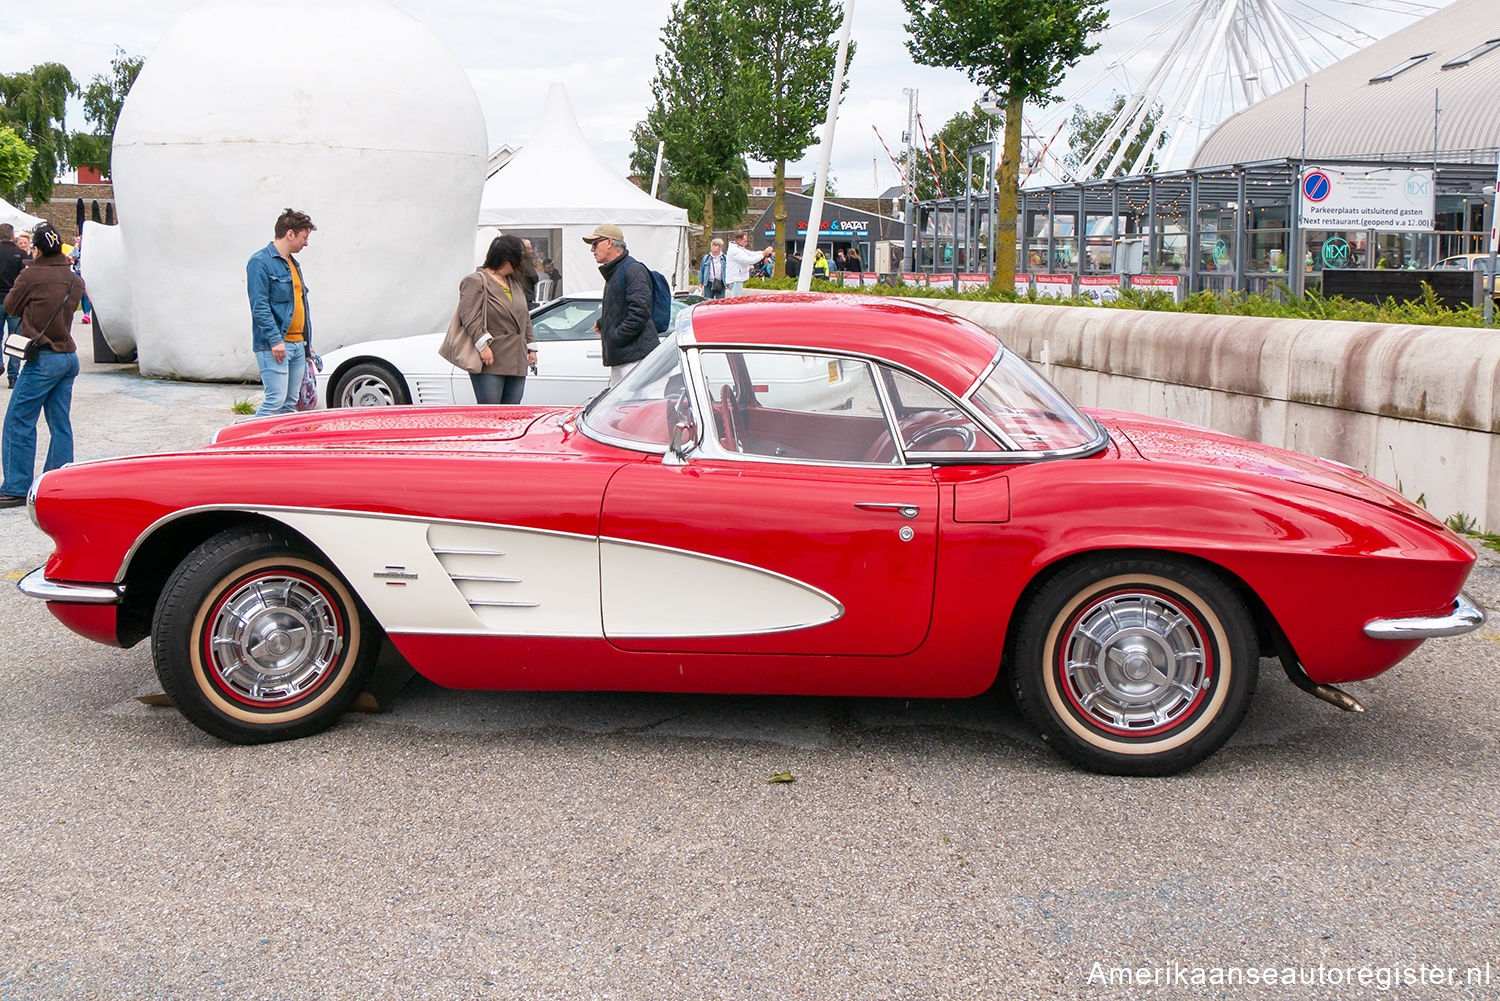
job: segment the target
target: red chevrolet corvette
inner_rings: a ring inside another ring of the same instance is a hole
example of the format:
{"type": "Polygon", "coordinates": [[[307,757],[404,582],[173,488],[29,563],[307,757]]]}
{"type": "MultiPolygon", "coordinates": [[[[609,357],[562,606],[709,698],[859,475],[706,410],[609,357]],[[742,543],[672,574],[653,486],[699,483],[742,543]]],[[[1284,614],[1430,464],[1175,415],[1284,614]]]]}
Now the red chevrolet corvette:
{"type": "Polygon", "coordinates": [[[1359,705],[1332,684],[1369,678],[1397,663],[1425,639],[1476,629],[1484,615],[1459,592],[1475,557],[1445,526],[1380,483],[1333,463],[1155,418],[1079,410],[980,326],[937,310],[886,300],[791,295],[697,305],[624,381],[583,408],[402,408],[318,413],[237,423],[200,450],[76,464],[44,475],[29,500],[34,519],[57,543],[53,556],[20,584],[74,631],[101,642],[128,646],[150,636],[159,680],[178,709],[206,732],[242,744],[303,736],[328,728],[365,688],[381,650],[439,684],[459,688],[970,697],[1003,680],[1027,717],[1060,753],[1092,770],[1161,775],[1192,767],[1224,743],[1248,711],[1261,656],[1276,656],[1295,685],[1349,709],[1359,705]]]}

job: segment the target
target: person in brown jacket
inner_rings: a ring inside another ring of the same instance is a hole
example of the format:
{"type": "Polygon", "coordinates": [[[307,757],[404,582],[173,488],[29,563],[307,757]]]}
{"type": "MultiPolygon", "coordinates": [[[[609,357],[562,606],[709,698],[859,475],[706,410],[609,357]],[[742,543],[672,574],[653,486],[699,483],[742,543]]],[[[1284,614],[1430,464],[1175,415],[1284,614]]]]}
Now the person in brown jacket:
{"type": "Polygon", "coordinates": [[[511,235],[502,235],[492,240],[483,264],[459,283],[458,320],[479,354],[483,366],[480,372],[469,374],[479,404],[517,404],[521,402],[528,366],[536,361],[535,345],[526,299],[524,280],[525,249],[521,238],[511,235]]]}
{"type": "Polygon", "coordinates": [[[35,474],[36,421],[44,412],[51,437],[43,471],[55,469],[73,460],[73,439],[70,416],[73,382],[79,372],[77,349],[71,334],[73,316],[85,291],[83,280],[71,272],[71,261],[62,253],[63,241],[51,224],[42,223],[33,233],[33,263],[17,276],[2,305],[6,314],[21,317],[22,331],[36,340],[35,356],[26,360],[8,401],[3,428],[3,481],[0,485],[0,508],[23,505],[35,474]]]}

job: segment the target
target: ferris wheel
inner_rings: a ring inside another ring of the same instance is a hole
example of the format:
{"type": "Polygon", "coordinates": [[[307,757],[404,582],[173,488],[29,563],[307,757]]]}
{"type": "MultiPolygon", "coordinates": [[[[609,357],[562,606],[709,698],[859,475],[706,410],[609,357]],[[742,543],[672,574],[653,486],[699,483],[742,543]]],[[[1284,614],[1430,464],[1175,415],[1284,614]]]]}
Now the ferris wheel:
{"type": "MultiPolygon", "coordinates": [[[[1142,173],[1152,163],[1158,169],[1182,168],[1208,133],[1227,117],[1444,6],[1451,0],[1160,0],[1114,0],[1111,22],[1089,67],[1095,75],[1065,85],[1075,95],[1098,94],[1103,87],[1127,96],[1117,116],[1077,169],[1060,169],[1071,180],[1098,176],[1110,177],[1142,173]],[[1126,52],[1116,44],[1119,39],[1138,39],[1126,52]],[[1163,55],[1161,39],[1172,38],[1163,55]]],[[[1052,131],[1044,119],[1038,130],[1052,131]]]]}

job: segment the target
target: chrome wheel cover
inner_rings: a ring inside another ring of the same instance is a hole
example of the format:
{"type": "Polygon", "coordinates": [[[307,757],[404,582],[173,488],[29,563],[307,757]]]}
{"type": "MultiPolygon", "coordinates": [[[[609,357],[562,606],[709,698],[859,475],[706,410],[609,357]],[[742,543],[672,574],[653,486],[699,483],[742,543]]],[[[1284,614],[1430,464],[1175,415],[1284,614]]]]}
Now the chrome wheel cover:
{"type": "Polygon", "coordinates": [[[388,381],[380,376],[369,374],[362,374],[345,382],[339,395],[339,406],[346,408],[359,407],[394,406],[396,402],[394,390],[388,381]]]}
{"type": "Polygon", "coordinates": [[[1173,729],[1192,715],[1213,685],[1212,658],[1204,638],[1205,630],[1192,611],[1159,594],[1143,591],[1113,592],[1084,606],[1072,620],[1059,651],[1059,679],[1072,707],[1092,725],[1125,736],[1149,736],[1173,729]]]}
{"type": "Polygon", "coordinates": [[[302,698],[330,676],[343,646],[340,615],[327,596],[313,581],[283,572],[256,576],[234,586],[215,606],[206,636],[207,662],[221,688],[237,700],[261,707],[277,706],[302,698]]]}

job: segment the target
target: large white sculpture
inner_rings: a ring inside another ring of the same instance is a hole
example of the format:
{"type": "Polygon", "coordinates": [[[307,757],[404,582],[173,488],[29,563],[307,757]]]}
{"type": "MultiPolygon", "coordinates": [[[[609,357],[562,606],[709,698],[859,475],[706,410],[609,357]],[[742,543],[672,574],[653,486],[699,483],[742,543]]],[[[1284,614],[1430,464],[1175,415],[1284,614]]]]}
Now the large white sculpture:
{"type": "Polygon", "coordinates": [[[174,22],[151,53],[121,112],[113,150],[113,176],[120,223],[117,239],[101,239],[90,226],[81,259],[108,341],[118,353],[135,348],[144,374],[203,379],[255,378],[244,268],[248,257],[272,239],[275,218],[288,206],[309,213],[318,229],[300,258],[308,284],[315,348],[322,351],[372,337],[426,332],[444,327],[456,302],[458,280],[469,271],[488,148],[483,115],[471,84],[458,63],[429,30],[383,0],[257,0],[208,0],[174,22]]]}

